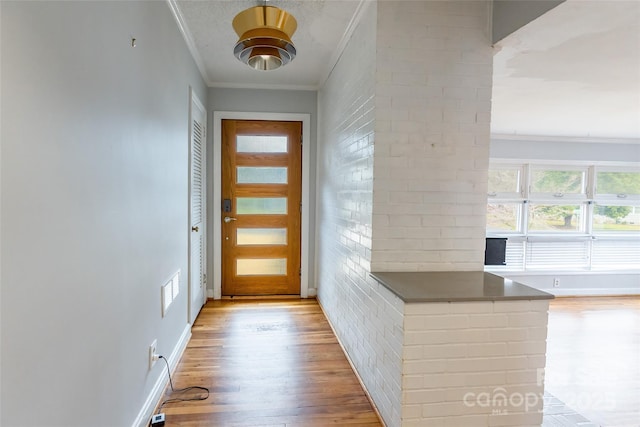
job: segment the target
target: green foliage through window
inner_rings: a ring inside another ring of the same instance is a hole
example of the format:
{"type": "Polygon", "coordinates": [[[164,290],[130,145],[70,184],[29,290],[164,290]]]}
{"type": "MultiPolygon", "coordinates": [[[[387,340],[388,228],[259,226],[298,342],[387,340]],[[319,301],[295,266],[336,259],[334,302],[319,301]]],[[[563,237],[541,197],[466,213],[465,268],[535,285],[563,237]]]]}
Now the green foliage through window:
{"type": "Polygon", "coordinates": [[[534,193],[549,193],[578,194],[584,192],[584,172],[580,171],[546,170],[534,170],[532,173],[532,182],[531,191],[534,193]]]}
{"type": "Polygon", "coordinates": [[[618,206],[596,205],[594,208],[593,227],[594,231],[609,232],[640,231],[640,206],[618,206]]]}
{"type": "Polygon", "coordinates": [[[597,194],[615,194],[640,195],[640,173],[628,172],[597,172],[597,194]]]}

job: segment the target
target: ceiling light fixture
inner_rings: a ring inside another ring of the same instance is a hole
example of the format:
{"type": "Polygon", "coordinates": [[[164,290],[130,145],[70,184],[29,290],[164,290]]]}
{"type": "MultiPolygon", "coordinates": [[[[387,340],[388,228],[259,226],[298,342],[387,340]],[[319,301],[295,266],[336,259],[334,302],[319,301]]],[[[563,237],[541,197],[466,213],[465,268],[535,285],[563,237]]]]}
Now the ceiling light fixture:
{"type": "Polygon", "coordinates": [[[239,38],[234,48],[234,55],[242,62],[257,70],[266,71],[273,70],[285,65],[294,59],[296,55],[296,49],[291,40],[293,34],[297,28],[297,22],[295,18],[285,11],[273,6],[267,6],[265,1],[265,5],[253,7],[240,12],[234,19],[232,25],[239,38]]]}

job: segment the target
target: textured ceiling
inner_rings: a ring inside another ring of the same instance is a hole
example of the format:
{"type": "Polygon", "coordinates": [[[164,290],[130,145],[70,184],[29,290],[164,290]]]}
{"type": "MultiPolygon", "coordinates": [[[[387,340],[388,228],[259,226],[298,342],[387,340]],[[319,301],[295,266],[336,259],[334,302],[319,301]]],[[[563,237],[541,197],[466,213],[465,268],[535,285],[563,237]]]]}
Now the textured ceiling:
{"type": "Polygon", "coordinates": [[[499,51],[494,58],[494,74],[492,120],[492,133],[509,134],[609,138],[640,138],[640,1],[598,1],[568,0],[497,44],[499,51]]]}
{"type": "Polygon", "coordinates": [[[231,25],[234,16],[245,9],[264,3],[255,1],[241,0],[182,0],[176,2],[185,24],[193,39],[197,51],[206,72],[209,84],[213,86],[316,88],[321,84],[329,73],[349,25],[358,9],[360,2],[356,0],[279,0],[269,1],[267,5],[276,6],[292,14],[297,20],[298,28],[292,39],[297,50],[297,55],[294,61],[280,69],[268,72],[256,71],[238,61],[233,54],[233,48],[238,38],[231,25]]]}
{"type": "MultiPolygon", "coordinates": [[[[497,45],[494,60],[494,75],[492,117],[492,134],[529,135],[640,139],[640,1],[595,0],[568,0],[504,39],[497,45]]],[[[365,0],[274,0],[267,3],[290,12],[298,20],[298,29],[292,39],[298,50],[297,59],[283,68],[268,72],[254,71],[234,58],[232,50],[238,38],[231,25],[234,16],[242,10],[263,3],[251,0],[174,0],[187,31],[191,35],[196,58],[210,86],[256,88],[316,89],[323,84],[347,39],[365,0]]]]}

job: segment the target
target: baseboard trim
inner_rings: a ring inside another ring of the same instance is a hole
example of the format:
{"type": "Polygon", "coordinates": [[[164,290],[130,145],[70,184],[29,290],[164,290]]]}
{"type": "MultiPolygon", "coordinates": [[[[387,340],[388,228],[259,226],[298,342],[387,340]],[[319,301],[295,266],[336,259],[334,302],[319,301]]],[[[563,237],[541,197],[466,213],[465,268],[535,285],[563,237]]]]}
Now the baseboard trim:
{"type": "Polygon", "coordinates": [[[367,388],[351,359],[347,351],[335,329],[330,319],[327,315],[325,310],[322,305],[318,297],[317,301],[320,308],[331,329],[339,344],[344,354],[364,392],[379,420],[383,427],[387,427],[387,426],[377,406],[367,388]]]}
{"type": "MultiPolygon", "coordinates": [[[[132,425],[132,427],[148,427],[152,415],[168,383],[169,378],[166,369],[162,369],[161,373],[150,392],[138,415],[132,425]]],[[[177,364],[185,350],[191,337],[191,325],[187,324],[177,343],[167,361],[172,372],[176,369],[177,364]]]]}
{"type": "Polygon", "coordinates": [[[558,288],[536,288],[538,289],[552,294],[557,297],[610,297],[633,296],[637,297],[640,296],[640,289],[636,288],[564,288],[566,289],[558,288]]]}

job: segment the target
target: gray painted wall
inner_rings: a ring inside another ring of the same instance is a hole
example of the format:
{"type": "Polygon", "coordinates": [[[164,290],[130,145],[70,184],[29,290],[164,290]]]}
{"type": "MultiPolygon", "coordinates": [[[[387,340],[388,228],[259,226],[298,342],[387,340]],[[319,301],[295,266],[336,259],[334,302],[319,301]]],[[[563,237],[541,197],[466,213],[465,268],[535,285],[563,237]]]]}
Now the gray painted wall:
{"type": "Polygon", "coordinates": [[[157,337],[159,353],[169,356],[187,326],[188,134],[189,85],[193,86],[201,99],[206,102],[207,91],[165,1],[116,2],[1,2],[2,69],[1,258],[2,411],[1,426],[131,426],[164,368],[161,362],[148,371],[148,347],[157,337]],[[163,319],[160,288],[179,268],[182,272],[181,292],[163,319]],[[131,35],[139,40],[135,49],[130,46],[131,35]]]}
{"type": "Polygon", "coordinates": [[[491,139],[490,158],[495,159],[555,160],[562,161],[601,161],[624,162],[640,162],[640,141],[625,143],[601,142],[578,142],[557,140],[537,141],[497,139],[491,139]]]}
{"type": "Polygon", "coordinates": [[[494,44],[545,13],[566,0],[493,0],[493,7],[492,30],[492,41],[494,44]]]}
{"type": "Polygon", "coordinates": [[[614,274],[601,272],[587,273],[582,274],[578,273],[557,272],[553,274],[512,274],[506,273],[501,275],[520,283],[533,287],[558,296],[612,295],[640,295],[640,274],[636,273],[618,273],[614,274]],[[558,288],[552,285],[557,277],[559,284],[558,288]]]}
{"type": "MultiPolygon", "coordinates": [[[[305,113],[311,115],[311,140],[305,143],[306,149],[310,149],[310,213],[309,284],[310,292],[315,292],[315,240],[316,184],[317,128],[317,91],[249,89],[209,88],[209,102],[207,106],[210,120],[207,155],[207,209],[209,221],[211,221],[213,210],[221,207],[213,207],[213,183],[215,178],[213,168],[213,138],[214,132],[220,132],[220,129],[213,129],[213,112],[218,111],[245,112],[276,113],[305,113]]],[[[207,243],[208,251],[208,266],[209,276],[212,277],[213,271],[213,227],[208,227],[207,243]]],[[[212,292],[213,281],[209,281],[210,292],[212,292]]]]}

